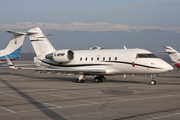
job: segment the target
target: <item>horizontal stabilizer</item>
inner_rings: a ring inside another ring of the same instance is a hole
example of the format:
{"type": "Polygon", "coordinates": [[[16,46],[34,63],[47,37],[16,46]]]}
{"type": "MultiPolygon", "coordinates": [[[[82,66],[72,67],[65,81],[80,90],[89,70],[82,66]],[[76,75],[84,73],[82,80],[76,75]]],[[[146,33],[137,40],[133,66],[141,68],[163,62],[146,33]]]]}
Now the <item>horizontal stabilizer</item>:
{"type": "Polygon", "coordinates": [[[17,31],[11,31],[10,30],[6,31],[6,32],[16,35],[27,35],[25,34],[29,35],[34,34],[38,34],[38,30],[37,32],[29,32],[17,31]]]}
{"type": "Polygon", "coordinates": [[[180,61],[180,53],[170,46],[164,46],[164,48],[166,52],[166,54],[167,52],[169,56],[174,63],[179,63],[180,61]]]}
{"type": "Polygon", "coordinates": [[[171,52],[161,51],[157,51],[160,53],[165,53],[172,54],[177,52],[171,52]]]}

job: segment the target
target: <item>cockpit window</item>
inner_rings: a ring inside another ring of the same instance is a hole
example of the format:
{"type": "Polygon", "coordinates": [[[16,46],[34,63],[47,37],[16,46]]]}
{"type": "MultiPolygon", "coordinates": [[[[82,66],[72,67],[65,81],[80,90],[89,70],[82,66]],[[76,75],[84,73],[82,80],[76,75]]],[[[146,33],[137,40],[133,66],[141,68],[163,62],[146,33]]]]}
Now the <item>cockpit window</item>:
{"type": "Polygon", "coordinates": [[[148,58],[147,54],[137,54],[137,58],[148,58]]]}
{"type": "Polygon", "coordinates": [[[158,58],[153,54],[148,54],[146,55],[150,58],[158,58]]]}
{"type": "Polygon", "coordinates": [[[136,58],[158,58],[153,54],[137,54],[136,58]]]}

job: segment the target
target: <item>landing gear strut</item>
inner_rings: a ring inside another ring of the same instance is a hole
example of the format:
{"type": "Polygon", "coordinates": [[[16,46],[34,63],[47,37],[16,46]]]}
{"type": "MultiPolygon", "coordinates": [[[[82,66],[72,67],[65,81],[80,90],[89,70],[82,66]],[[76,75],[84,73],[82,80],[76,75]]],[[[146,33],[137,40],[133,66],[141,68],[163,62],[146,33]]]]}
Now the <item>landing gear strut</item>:
{"type": "Polygon", "coordinates": [[[156,75],[151,75],[152,81],[149,83],[152,85],[156,85],[156,80],[155,79],[156,75]]]}
{"type": "MultiPolygon", "coordinates": [[[[78,75],[77,78],[76,82],[79,83],[84,83],[86,79],[85,75],[78,75]]],[[[107,79],[102,75],[98,75],[100,76],[96,76],[94,79],[94,80],[96,83],[99,82],[103,82],[104,79],[107,79]]]]}
{"type": "Polygon", "coordinates": [[[95,82],[103,82],[103,79],[107,79],[102,75],[98,75],[100,76],[96,76],[94,79],[95,82]]]}
{"type": "Polygon", "coordinates": [[[85,75],[80,75],[76,77],[78,78],[77,79],[76,82],[79,83],[84,83],[86,79],[85,75]]]}

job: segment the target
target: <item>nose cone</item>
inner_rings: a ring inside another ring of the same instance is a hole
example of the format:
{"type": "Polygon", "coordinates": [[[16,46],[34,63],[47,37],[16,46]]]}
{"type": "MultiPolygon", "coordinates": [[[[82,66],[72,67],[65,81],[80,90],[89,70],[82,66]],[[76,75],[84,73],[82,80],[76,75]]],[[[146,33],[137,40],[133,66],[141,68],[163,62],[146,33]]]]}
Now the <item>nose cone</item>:
{"type": "Polygon", "coordinates": [[[163,69],[167,71],[167,72],[173,70],[174,68],[169,64],[165,62],[163,66],[163,69]]]}
{"type": "Polygon", "coordinates": [[[168,64],[165,68],[170,71],[171,70],[175,69],[170,65],[168,64]]]}
{"type": "Polygon", "coordinates": [[[167,72],[173,70],[173,67],[169,64],[163,60],[161,58],[159,62],[158,60],[158,64],[160,68],[161,66],[162,70],[162,71],[167,72]]]}

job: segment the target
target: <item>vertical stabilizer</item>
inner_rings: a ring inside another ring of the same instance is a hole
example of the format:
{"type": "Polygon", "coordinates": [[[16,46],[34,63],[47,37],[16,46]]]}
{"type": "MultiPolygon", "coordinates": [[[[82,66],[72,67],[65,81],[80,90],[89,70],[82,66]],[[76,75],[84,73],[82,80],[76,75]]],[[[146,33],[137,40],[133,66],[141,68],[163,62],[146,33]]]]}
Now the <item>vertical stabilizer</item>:
{"type": "Polygon", "coordinates": [[[169,55],[172,61],[176,63],[180,63],[180,53],[176,51],[176,50],[169,46],[164,46],[164,48],[169,55]]]}
{"type": "Polygon", "coordinates": [[[23,44],[26,33],[25,32],[21,32],[20,34],[20,32],[12,31],[5,31],[12,34],[13,34],[13,36],[5,49],[1,50],[0,51],[0,60],[3,64],[3,61],[6,61],[5,55],[6,56],[11,60],[13,60],[19,58],[20,56],[21,49],[23,44]]]}
{"type": "Polygon", "coordinates": [[[41,29],[37,27],[37,28],[30,29],[28,32],[31,33],[36,32],[36,34],[29,34],[29,38],[31,42],[35,52],[37,56],[45,55],[51,53],[55,51],[55,49],[49,41],[41,30],[41,29]]]}

